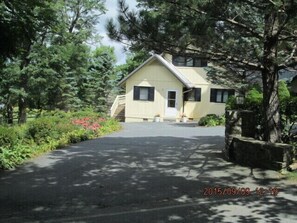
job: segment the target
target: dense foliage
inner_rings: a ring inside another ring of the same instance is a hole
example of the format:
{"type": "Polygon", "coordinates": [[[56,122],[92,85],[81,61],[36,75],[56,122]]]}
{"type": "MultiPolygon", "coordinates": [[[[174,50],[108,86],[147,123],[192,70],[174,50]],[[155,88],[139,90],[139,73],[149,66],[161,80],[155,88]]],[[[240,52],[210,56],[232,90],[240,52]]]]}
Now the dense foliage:
{"type": "Polygon", "coordinates": [[[214,114],[209,114],[203,117],[199,120],[198,125],[203,126],[209,126],[207,127],[214,126],[218,126],[225,125],[225,118],[223,114],[223,116],[219,116],[214,114]]]}
{"type": "Polygon", "coordinates": [[[99,22],[100,15],[106,12],[103,0],[89,0],[81,1],[71,0],[65,1],[61,0],[47,1],[16,1],[0,1],[0,8],[0,34],[0,40],[5,39],[0,44],[1,61],[0,66],[0,104],[5,104],[5,108],[2,112],[7,123],[13,123],[13,111],[18,110],[18,123],[26,122],[28,109],[50,110],[59,109],[67,111],[89,107],[99,112],[106,112],[109,93],[114,84],[115,76],[115,57],[113,48],[102,46],[95,49],[86,44],[91,42],[98,46],[100,42],[95,27],[99,22]]]}
{"type": "Polygon", "coordinates": [[[91,111],[71,112],[54,111],[52,112],[46,112],[42,113],[41,117],[20,126],[14,126],[0,127],[0,168],[4,169],[11,168],[23,162],[29,158],[48,151],[65,146],[71,143],[76,143],[85,140],[90,139],[104,135],[120,129],[120,126],[118,122],[112,119],[107,118],[91,111]]]}
{"type": "MultiPolygon", "coordinates": [[[[280,81],[278,91],[280,102],[281,127],[282,137],[282,141],[288,143],[292,143],[297,142],[296,136],[296,132],[292,131],[294,126],[297,124],[297,96],[291,95],[289,89],[284,81],[280,81]]],[[[255,86],[248,91],[245,96],[244,104],[236,104],[236,98],[234,97],[229,98],[226,105],[226,109],[237,109],[250,110],[254,112],[257,125],[258,125],[258,132],[257,134],[260,139],[263,139],[264,130],[263,127],[263,112],[262,108],[263,98],[263,92],[259,86],[255,86]]]]}
{"type": "Polygon", "coordinates": [[[137,11],[130,11],[124,0],[119,0],[119,8],[121,12],[116,23],[112,21],[108,23],[109,36],[115,40],[131,43],[132,49],[144,49],[160,53],[165,51],[175,54],[194,54],[198,56],[206,57],[214,63],[220,69],[212,68],[212,80],[233,87],[246,87],[248,81],[255,79],[262,80],[263,92],[263,123],[265,131],[264,140],[272,142],[280,141],[280,121],[278,87],[278,74],[281,69],[295,69],[297,65],[296,46],[297,2],[290,0],[277,0],[273,1],[267,0],[236,0],[232,1],[218,0],[166,0],[162,1],[156,0],[138,0],[139,6],[137,11]]]}

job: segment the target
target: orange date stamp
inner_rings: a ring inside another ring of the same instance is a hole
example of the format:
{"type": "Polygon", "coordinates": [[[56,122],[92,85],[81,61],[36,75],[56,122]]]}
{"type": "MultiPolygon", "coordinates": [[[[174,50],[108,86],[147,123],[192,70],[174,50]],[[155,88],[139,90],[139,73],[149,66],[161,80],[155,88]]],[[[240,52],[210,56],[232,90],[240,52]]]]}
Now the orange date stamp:
{"type": "Polygon", "coordinates": [[[207,187],[203,188],[203,195],[206,196],[245,196],[256,195],[261,196],[268,195],[277,196],[277,195],[279,192],[279,188],[275,187],[267,187],[269,188],[261,187],[255,187],[257,188],[253,190],[249,187],[207,187]]]}

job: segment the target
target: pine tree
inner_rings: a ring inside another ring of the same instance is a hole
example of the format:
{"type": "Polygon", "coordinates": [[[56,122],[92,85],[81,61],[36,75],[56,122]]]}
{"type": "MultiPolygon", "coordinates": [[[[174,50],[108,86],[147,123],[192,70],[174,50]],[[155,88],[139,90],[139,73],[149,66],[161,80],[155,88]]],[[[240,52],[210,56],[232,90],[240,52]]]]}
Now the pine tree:
{"type": "Polygon", "coordinates": [[[232,0],[228,1],[222,0],[166,0],[162,1],[154,0],[149,1],[139,0],[139,12],[130,11],[123,0],[119,4],[121,14],[118,19],[119,27],[111,20],[107,26],[110,37],[116,40],[131,43],[133,49],[142,49],[153,50],[158,53],[162,52],[181,53],[189,53],[207,56],[214,64],[220,66],[222,70],[235,76],[239,83],[248,75],[252,74],[261,78],[263,86],[264,136],[265,141],[275,142],[280,141],[281,132],[280,123],[278,89],[278,72],[283,69],[290,68],[296,68],[297,63],[296,48],[297,2],[290,0],[232,0]]]}
{"type": "MultiPolygon", "coordinates": [[[[22,1],[16,0],[14,1],[4,1],[0,3],[0,30],[4,30],[0,35],[0,40],[7,40],[7,46],[0,46],[1,51],[2,67],[6,67],[6,63],[19,66],[14,74],[18,77],[16,82],[10,82],[11,86],[7,89],[14,89],[14,92],[9,91],[7,98],[12,98],[16,93],[18,98],[17,102],[19,113],[18,118],[20,123],[26,122],[26,111],[28,107],[41,108],[60,108],[66,110],[79,107],[81,103],[79,96],[79,79],[88,71],[88,63],[89,49],[86,45],[86,41],[96,38],[95,37],[94,27],[100,17],[105,11],[104,5],[102,0],[92,0],[80,1],[72,0],[66,1],[62,0],[46,1],[22,1]]],[[[0,85],[4,84],[10,77],[0,80],[0,85]]]]}
{"type": "Polygon", "coordinates": [[[89,74],[90,72],[89,101],[91,105],[99,112],[107,112],[108,106],[108,102],[109,96],[115,84],[115,78],[116,80],[115,72],[114,68],[116,60],[114,52],[114,48],[109,47],[101,46],[94,51],[90,61],[89,74]]]}

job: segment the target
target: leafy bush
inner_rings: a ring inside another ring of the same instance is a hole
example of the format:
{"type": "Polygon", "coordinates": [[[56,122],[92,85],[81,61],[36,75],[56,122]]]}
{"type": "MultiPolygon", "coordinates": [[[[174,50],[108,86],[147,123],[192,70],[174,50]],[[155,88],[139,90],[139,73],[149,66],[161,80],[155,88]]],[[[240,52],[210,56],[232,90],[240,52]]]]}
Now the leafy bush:
{"type": "Polygon", "coordinates": [[[5,169],[7,169],[15,167],[15,166],[20,164],[25,160],[31,157],[32,153],[32,147],[27,145],[19,145],[21,144],[17,145],[12,149],[9,149],[1,147],[0,148],[0,168],[5,169]]]}
{"type": "Polygon", "coordinates": [[[245,109],[252,109],[250,110],[258,109],[262,106],[263,96],[262,92],[255,88],[252,88],[251,90],[247,92],[245,99],[245,109]]]}
{"type": "Polygon", "coordinates": [[[236,101],[236,97],[232,95],[232,96],[229,97],[226,103],[226,107],[224,107],[228,110],[238,109],[239,107],[237,105],[236,101]]]}
{"type": "Polygon", "coordinates": [[[224,125],[225,123],[225,116],[223,115],[224,116],[220,116],[213,114],[209,114],[203,117],[199,120],[198,125],[203,126],[215,126],[224,125]]]}
{"type": "Polygon", "coordinates": [[[296,126],[297,122],[297,97],[293,97],[293,96],[288,99],[286,104],[285,109],[284,115],[282,115],[283,126],[282,135],[282,140],[283,142],[292,144],[295,146],[297,146],[297,134],[296,130],[293,130],[294,126],[296,126]]]}
{"type": "Polygon", "coordinates": [[[76,143],[90,139],[94,138],[93,137],[93,135],[87,132],[83,129],[77,129],[79,130],[75,130],[66,134],[65,134],[67,141],[67,143],[76,143]]]}
{"type": "Polygon", "coordinates": [[[229,98],[226,103],[226,109],[231,110],[243,109],[248,110],[257,110],[261,109],[262,105],[263,97],[262,91],[257,88],[259,87],[253,87],[247,92],[245,96],[244,103],[242,104],[237,104],[236,101],[236,97],[234,96],[229,97],[229,98]]]}
{"type": "Polygon", "coordinates": [[[279,84],[278,93],[280,102],[281,101],[285,101],[289,99],[290,97],[290,92],[285,81],[280,81],[279,84]]]}
{"type": "MultiPolygon", "coordinates": [[[[292,127],[297,120],[297,97],[290,96],[289,90],[284,80],[279,82],[278,94],[280,102],[281,127],[282,129],[282,138],[283,142],[290,143],[294,143],[294,140],[292,140],[293,134],[292,136],[291,129],[292,127]]],[[[254,87],[246,93],[245,100],[243,105],[236,105],[236,97],[230,97],[226,105],[226,109],[244,109],[254,111],[256,121],[257,125],[262,127],[259,131],[258,136],[262,136],[264,131],[263,126],[263,94],[259,87],[254,87]]]]}
{"type": "Polygon", "coordinates": [[[83,109],[85,110],[80,110],[72,113],[71,116],[73,118],[82,118],[87,117],[93,119],[100,118],[98,117],[102,118],[106,118],[106,115],[101,113],[94,112],[93,110],[89,109],[83,109]]]}
{"type": "Polygon", "coordinates": [[[55,139],[59,138],[59,132],[56,124],[59,122],[57,122],[58,118],[56,117],[42,117],[44,118],[39,118],[29,123],[28,124],[28,128],[26,134],[27,138],[29,138],[33,139],[35,143],[40,144],[46,142],[51,138],[55,139]]]}
{"type": "Polygon", "coordinates": [[[121,128],[120,124],[114,119],[108,119],[103,123],[101,123],[101,128],[98,130],[100,135],[104,135],[112,133],[112,132],[120,130],[121,128]]]}
{"type": "Polygon", "coordinates": [[[64,112],[60,111],[48,112],[43,112],[39,119],[37,118],[22,126],[6,127],[0,127],[0,167],[5,169],[13,167],[20,164],[29,157],[35,156],[48,151],[63,147],[70,143],[75,143],[100,136],[101,135],[107,134],[120,129],[119,123],[113,119],[108,119],[88,110],[81,112],[64,112]]]}
{"type": "Polygon", "coordinates": [[[18,136],[18,132],[12,127],[6,127],[0,126],[0,147],[13,147],[17,142],[19,137],[18,136]]]}
{"type": "Polygon", "coordinates": [[[65,119],[65,118],[67,119],[71,117],[72,115],[73,114],[69,112],[65,112],[60,110],[54,110],[50,111],[43,111],[40,116],[40,118],[45,117],[57,117],[61,119],[65,119]]]}

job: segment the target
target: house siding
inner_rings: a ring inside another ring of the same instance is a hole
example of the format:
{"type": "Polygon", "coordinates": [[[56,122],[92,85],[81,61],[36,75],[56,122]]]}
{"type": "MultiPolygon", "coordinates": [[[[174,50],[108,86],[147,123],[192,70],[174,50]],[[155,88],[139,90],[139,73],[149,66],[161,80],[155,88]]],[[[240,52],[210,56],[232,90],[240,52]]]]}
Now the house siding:
{"type": "Polygon", "coordinates": [[[220,115],[224,114],[225,110],[225,103],[216,103],[210,102],[210,89],[215,87],[211,85],[202,85],[204,86],[199,86],[201,89],[201,100],[200,102],[192,101],[186,101],[185,103],[184,112],[189,118],[194,120],[198,120],[202,117],[208,114],[213,114],[220,115]]]}
{"type": "MultiPolygon", "coordinates": [[[[126,99],[125,122],[132,122],[153,121],[154,117],[159,113],[161,121],[167,119],[179,121],[183,112],[189,119],[198,120],[202,117],[208,114],[213,114],[222,115],[225,111],[225,103],[216,103],[210,101],[210,95],[211,89],[225,89],[224,87],[212,84],[207,80],[207,70],[202,67],[175,67],[177,71],[181,73],[185,79],[187,79],[192,86],[201,89],[201,101],[187,101],[183,102],[183,93],[184,84],[163,64],[159,60],[155,59],[145,64],[139,69],[138,69],[125,81],[126,89],[126,99]],[[149,101],[133,100],[134,92],[134,86],[151,87],[155,87],[154,96],[154,101],[149,101]],[[177,112],[175,117],[166,117],[167,90],[173,90],[177,91],[177,112]]],[[[165,54],[164,59],[171,63],[172,58],[170,54],[165,54]]]]}
{"type": "Polygon", "coordinates": [[[184,112],[189,118],[194,120],[198,120],[202,117],[208,114],[212,114],[221,115],[225,113],[225,103],[218,103],[210,102],[210,95],[211,89],[225,89],[224,87],[217,85],[211,84],[207,79],[207,71],[202,67],[176,67],[187,79],[193,83],[196,88],[201,88],[201,102],[187,101],[186,100],[185,105],[184,112]]]}
{"type": "Polygon", "coordinates": [[[182,94],[183,84],[165,67],[161,63],[157,61],[153,61],[143,67],[127,80],[126,85],[126,99],[125,122],[141,122],[146,120],[149,121],[153,121],[155,115],[160,114],[161,120],[165,118],[165,112],[167,93],[168,90],[177,90],[177,109],[178,111],[174,119],[178,119],[182,110],[182,94]],[[133,93],[134,86],[153,87],[155,88],[154,101],[141,101],[133,100],[133,93]]]}

